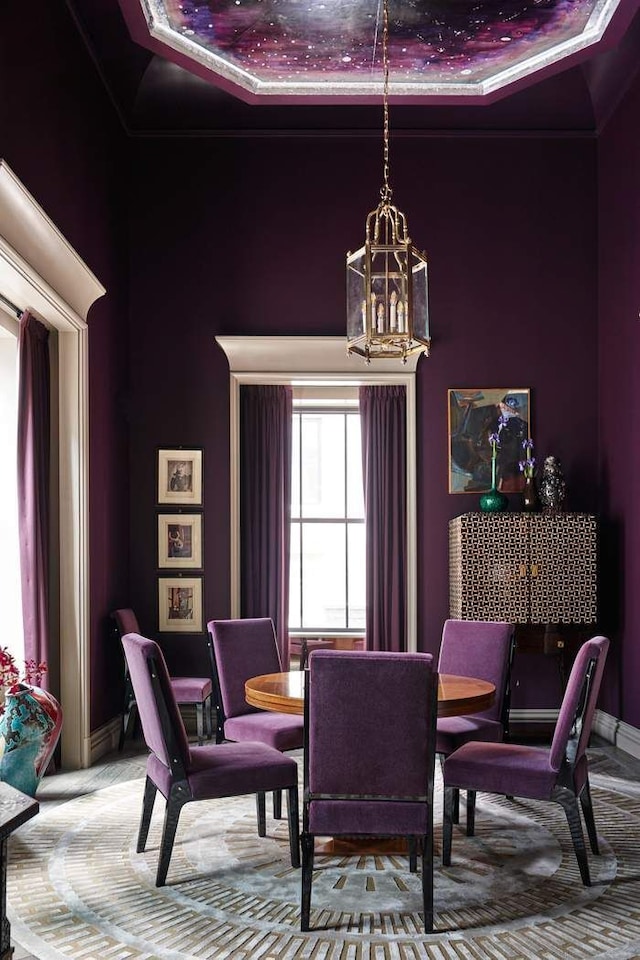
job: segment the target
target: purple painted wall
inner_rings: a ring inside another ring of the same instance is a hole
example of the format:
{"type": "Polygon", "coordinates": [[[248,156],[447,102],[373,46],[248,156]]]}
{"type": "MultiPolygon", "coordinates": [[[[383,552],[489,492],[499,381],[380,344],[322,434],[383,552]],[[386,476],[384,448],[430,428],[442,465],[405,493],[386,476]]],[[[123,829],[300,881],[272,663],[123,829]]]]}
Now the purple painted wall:
{"type": "Polygon", "coordinates": [[[638,696],[638,679],[640,675],[640,597],[637,586],[640,581],[640,507],[637,494],[637,479],[640,469],[638,372],[640,364],[640,81],[639,75],[599,139],[599,247],[600,465],[601,501],[606,533],[603,545],[603,566],[609,573],[605,598],[605,624],[614,641],[610,656],[612,667],[605,675],[605,707],[628,723],[640,728],[640,700],[638,696]],[[620,690],[619,713],[616,709],[615,692],[618,685],[620,690]]]}
{"type": "MultiPolygon", "coordinates": [[[[30,65],[18,44],[2,43],[0,86],[11,94],[0,98],[0,152],[109,291],[90,312],[91,726],[95,730],[119,712],[120,660],[108,635],[108,613],[115,605],[133,604],[145,632],[157,628],[155,467],[157,446],[203,445],[205,461],[205,617],[229,615],[228,369],[215,334],[344,335],[344,255],[362,242],[365,214],[376,204],[383,166],[378,138],[125,139],[66,10],[39,0],[30,8],[30,65]]],[[[477,506],[476,496],[447,494],[447,388],[467,386],[520,386],[532,389],[532,430],[538,453],[560,456],[569,482],[569,509],[597,510],[598,454],[597,276],[601,270],[600,306],[602,502],[607,520],[604,567],[606,618],[623,650],[622,718],[640,726],[640,710],[633,702],[640,648],[634,643],[639,607],[617,573],[625,564],[627,584],[635,582],[639,519],[629,479],[640,452],[622,444],[620,410],[634,412],[639,402],[631,388],[638,357],[637,328],[638,183],[638,86],[607,127],[600,144],[600,264],[597,257],[597,144],[591,139],[552,137],[392,138],[391,169],[394,198],[408,216],[414,242],[430,255],[433,356],[418,366],[419,636],[422,649],[436,651],[447,608],[447,519],[477,506]]],[[[557,682],[552,662],[522,657],[516,671],[515,707],[545,707],[557,704],[557,682]]],[[[174,669],[205,669],[203,637],[175,636],[164,643],[174,669]]],[[[3,9],[3,37],[12,37],[9,20],[23,13],[15,1],[3,9]]],[[[619,716],[615,677],[609,679],[607,709],[619,716]]]]}
{"type": "Polygon", "coordinates": [[[127,320],[125,200],[122,188],[123,150],[127,147],[116,116],[65,5],[36,0],[29,7],[29,50],[16,40],[24,26],[24,6],[14,1],[2,6],[0,77],[0,153],[109,292],[92,307],[89,318],[90,546],[91,728],[99,727],[118,713],[121,700],[121,659],[108,633],[108,612],[128,595],[128,569],[127,434],[119,403],[126,379],[126,338],[127,320]]]}
{"type": "MultiPolygon", "coordinates": [[[[382,171],[378,139],[145,140],[136,144],[131,254],[132,343],[132,595],[146,625],[156,625],[154,479],[156,446],[196,444],[205,448],[205,617],[228,616],[228,373],[225,359],[213,341],[216,334],[344,335],[344,255],[362,243],[365,214],[376,204],[382,171]]],[[[436,651],[448,606],[447,519],[478,506],[478,496],[447,494],[447,388],[467,386],[518,386],[532,389],[532,430],[540,456],[552,453],[563,459],[572,510],[597,509],[597,391],[584,386],[596,383],[596,148],[593,140],[541,138],[401,139],[392,143],[391,175],[395,201],[406,212],[414,242],[427,250],[430,260],[433,355],[418,365],[419,638],[422,649],[436,651]]],[[[559,688],[554,665],[536,658],[535,669],[545,680],[535,694],[520,681],[532,666],[522,657],[513,706],[556,706],[559,688]]],[[[202,662],[200,638],[173,638],[168,647],[176,669],[202,662]]]]}

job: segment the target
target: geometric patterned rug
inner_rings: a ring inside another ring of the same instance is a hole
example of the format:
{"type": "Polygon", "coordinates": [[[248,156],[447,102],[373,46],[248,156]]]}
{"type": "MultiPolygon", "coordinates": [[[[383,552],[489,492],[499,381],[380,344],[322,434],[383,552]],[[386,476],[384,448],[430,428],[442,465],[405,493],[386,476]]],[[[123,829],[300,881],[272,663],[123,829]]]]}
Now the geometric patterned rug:
{"type": "Polygon", "coordinates": [[[592,794],[602,856],[588,854],[593,886],[581,884],[564,814],[558,805],[479,794],[474,839],[455,828],[451,868],[441,867],[441,803],[436,806],[435,851],[435,933],[422,932],[420,875],[409,874],[406,858],[399,856],[316,856],[310,934],[299,931],[300,870],[290,869],[286,822],[267,819],[267,838],[257,838],[254,797],[188,804],[182,812],[166,887],[157,889],[154,882],[164,802],[157,799],[146,853],[134,852],[144,783],[140,778],[71,800],[38,815],[10,837],[6,903],[13,939],[41,960],[205,960],[223,958],[234,960],[396,960],[524,960],[530,958],[619,960],[640,957],[640,785],[612,775],[597,750],[590,753],[592,794]]]}

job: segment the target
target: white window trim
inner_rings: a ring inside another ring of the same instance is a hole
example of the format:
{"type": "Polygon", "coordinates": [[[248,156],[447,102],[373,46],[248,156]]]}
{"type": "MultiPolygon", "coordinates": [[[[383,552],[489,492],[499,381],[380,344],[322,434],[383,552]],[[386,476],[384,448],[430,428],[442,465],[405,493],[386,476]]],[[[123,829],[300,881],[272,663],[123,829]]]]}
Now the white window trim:
{"type": "Polygon", "coordinates": [[[214,338],[228,359],[230,371],[230,605],[232,618],[240,617],[240,541],[239,466],[240,456],[239,433],[239,391],[242,384],[277,384],[292,385],[341,383],[355,386],[403,384],[406,392],[407,574],[407,645],[410,652],[417,651],[417,532],[416,463],[416,406],[415,369],[421,353],[409,358],[405,365],[399,360],[374,361],[368,365],[357,355],[347,356],[345,337],[247,337],[222,336],[214,338]]]}
{"type": "Polygon", "coordinates": [[[27,309],[58,331],[59,482],[60,576],[60,637],[61,697],[64,719],[61,737],[63,766],[73,769],[88,767],[91,761],[90,715],[89,562],[88,445],[88,333],[86,317],[92,303],[106,292],[104,288],[22,184],[4,160],[0,160],[0,292],[21,309],[27,309]]]}

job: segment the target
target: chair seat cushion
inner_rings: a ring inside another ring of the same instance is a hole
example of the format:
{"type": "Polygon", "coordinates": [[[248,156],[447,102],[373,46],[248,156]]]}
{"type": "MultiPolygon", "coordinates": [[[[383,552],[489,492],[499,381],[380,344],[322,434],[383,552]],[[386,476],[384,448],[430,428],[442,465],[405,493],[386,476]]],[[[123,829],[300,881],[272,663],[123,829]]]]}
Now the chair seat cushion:
{"type": "Polygon", "coordinates": [[[425,835],[429,829],[427,804],[408,801],[368,801],[358,800],[312,800],[309,805],[309,832],[318,835],[349,834],[406,836],[411,835],[425,835]]]}
{"type": "Polygon", "coordinates": [[[245,714],[227,719],[224,725],[224,734],[226,739],[239,742],[252,741],[263,743],[278,750],[284,751],[303,747],[303,730],[304,722],[302,716],[266,711],[259,711],[254,713],[245,714]]]}
{"type": "Polygon", "coordinates": [[[212,682],[210,678],[192,677],[171,677],[171,684],[177,703],[202,703],[212,694],[212,682]]]}
{"type": "Polygon", "coordinates": [[[501,723],[482,716],[468,715],[470,716],[448,717],[441,718],[437,720],[436,753],[447,756],[467,742],[478,740],[485,742],[500,742],[503,738],[503,728],[501,723]]]}
{"type": "Polygon", "coordinates": [[[444,786],[537,799],[549,799],[557,778],[557,772],[550,767],[549,750],[544,748],[506,743],[469,742],[451,754],[444,762],[444,786]]]}
{"type": "MultiPolygon", "coordinates": [[[[187,776],[193,800],[208,799],[284,789],[297,785],[298,769],[296,761],[261,743],[240,743],[210,744],[190,748],[190,765],[187,776]]],[[[147,774],[166,797],[171,783],[170,771],[152,754],[148,757],[147,774]]]]}

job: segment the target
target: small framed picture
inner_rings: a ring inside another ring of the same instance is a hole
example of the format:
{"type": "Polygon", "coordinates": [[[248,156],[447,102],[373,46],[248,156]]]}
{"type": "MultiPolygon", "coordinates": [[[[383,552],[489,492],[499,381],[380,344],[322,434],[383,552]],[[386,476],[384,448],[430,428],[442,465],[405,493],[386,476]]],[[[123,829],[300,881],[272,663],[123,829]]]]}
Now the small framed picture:
{"type": "Polygon", "coordinates": [[[518,466],[524,455],[523,440],[530,438],[530,388],[500,388],[466,388],[448,389],[449,493],[481,493],[492,489],[492,448],[489,436],[499,434],[500,439],[497,452],[496,469],[496,487],[504,493],[522,492],[525,479],[518,466]]]}
{"type": "Polygon", "coordinates": [[[158,492],[157,503],[162,504],[177,504],[197,506],[202,504],[202,473],[203,453],[202,449],[158,449],[158,492]]]}
{"type": "Polygon", "coordinates": [[[174,577],[158,578],[158,590],[159,632],[180,632],[197,633],[202,632],[203,627],[202,604],[202,577],[174,577]]]}
{"type": "Polygon", "coordinates": [[[161,569],[167,568],[202,569],[202,531],[203,519],[201,514],[176,513],[178,514],[158,514],[158,566],[161,569]]]}

